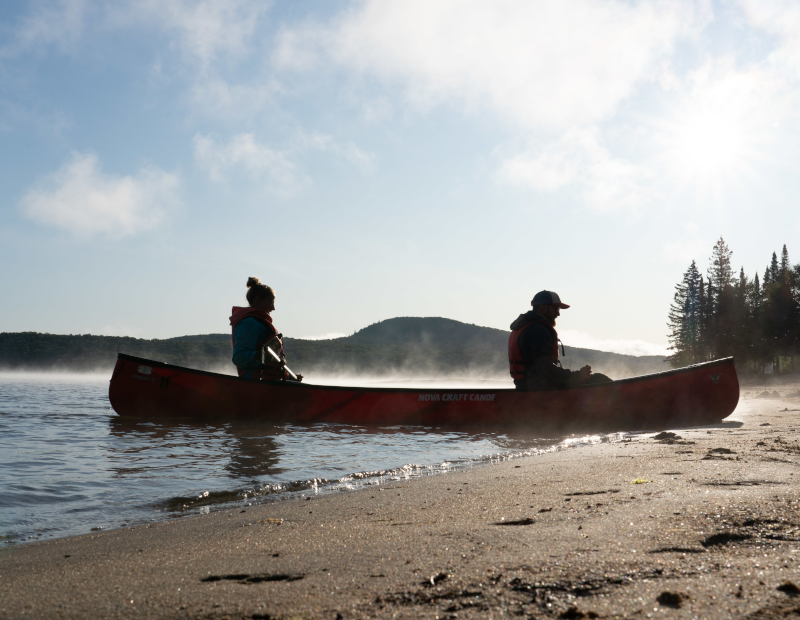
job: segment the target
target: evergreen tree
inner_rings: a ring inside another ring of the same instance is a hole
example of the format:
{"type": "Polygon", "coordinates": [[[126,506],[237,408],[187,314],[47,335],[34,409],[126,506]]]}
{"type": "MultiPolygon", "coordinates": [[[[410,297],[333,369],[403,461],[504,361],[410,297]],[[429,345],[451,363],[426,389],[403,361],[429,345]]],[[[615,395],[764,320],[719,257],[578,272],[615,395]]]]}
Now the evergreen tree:
{"type": "Polygon", "coordinates": [[[771,364],[776,372],[797,372],[800,353],[800,264],[792,266],[787,247],[784,243],[780,257],[774,252],[761,280],[757,274],[749,281],[742,267],[736,279],[731,266],[732,252],[721,236],[713,248],[706,277],[699,274],[694,260],[676,288],[668,317],[670,347],[673,352],[667,360],[674,367],[733,355],[740,370],[761,373],[771,364]]]}
{"type": "Polygon", "coordinates": [[[773,365],[773,372],[781,372],[781,357],[793,356],[797,344],[796,335],[797,331],[796,324],[800,317],[795,291],[793,274],[789,262],[788,251],[784,244],[781,263],[778,262],[776,253],[773,253],[770,269],[771,283],[764,287],[764,316],[765,338],[769,345],[771,361],[773,365]]]}
{"type": "Polygon", "coordinates": [[[732,326],[733,331],[732,335],[734,340],[732,355],[745,366],[751,360],[754,346],[753,337],[751,307],[752,284],[747,278],[742,267],[740,271],[738,282],[734,288],[732,326]]]}
{"type": "Polygon", "coordinates": [[[715,358],[733,356],[737,355],[737,321],[735,288],[729,284],[725,284],[717,293],[717,299],[714,318],[713,352],[715,358]]]}
{"type": "Polygon", "coordinates": [[[776,253],[773,251],[772,259],[769,268],[770,279],[770,283],[778,282],[780,275],[780,270],[778,262],[776,253]]]}
{"type": "Polygon", "coordinates": [[[711,360],[716,358],[716,352],[714,348],[716,328],[715,322],[716,302],[717,295],[711,279],[707,277],[706,288],[706,297],[705,310],[703,318],[704,328],[704,335],[703,339],[705,355],[705,360],[711,360]]]}
{"type": "Polygon", "coordinates": [[[721,236],[713,248],[708,273],[709,284],[713,285],[714,295],[709,294],[709,299],[713,300],[713,305],[715,314],[717,309],[718,295],[721,294],[725,287],[733,283],[733,273],[731,265],[731,258],[732,252],[722,238],[721,236]]]}
{"type": "Polygon", "coordinates": [[[699,307],[698,300],[700,275],[694,260],[691,264],[684,274],[682,281],[675,286],[675,292],[673,302],[670,307],[668,318],[670,349],[675,352],[666,359],[672,367],[681,367],[697,362],[698,313],[699,307]]]}
{"type": "Polygon", "coordinates": [[[757,272],[754,277],[753,286],[753,292],[752,297],[754,310],[760,307],[761,289],[758,274],[757,272]]]}
{"type": "Polygon", "coordinates": [[[791,265],[789,260],[788,251],[785,243],[783,246],[779,270],[779,277],[782,281],[791,276],[791,265]]]}
{"type": "Polygon", "coordinates": [[[750,324],[752,348],[752,360],[754,372],[763,374],[764,370],[765,360],[767,354],[765,345],[763,325],[764,320],[763,313],[763,293],[757,272],[753,281],[750,307],[751,319],[750,324]]]}
{"type": "Polygon", "coordinates": [[[709,313],[708,300],[705,283],[701,274],[699,280],[698,305],[698,324],[697,347],[697,362],[707,361],[709,359],[707,342],[709,331],[708,327],[709,325],[708,319],[709,313]]]}

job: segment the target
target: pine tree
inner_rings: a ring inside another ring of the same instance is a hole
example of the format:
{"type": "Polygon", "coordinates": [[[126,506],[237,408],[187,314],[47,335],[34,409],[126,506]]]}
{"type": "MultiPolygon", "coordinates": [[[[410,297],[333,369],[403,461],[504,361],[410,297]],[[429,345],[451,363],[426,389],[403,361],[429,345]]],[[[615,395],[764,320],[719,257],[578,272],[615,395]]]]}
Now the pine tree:
{"type": "Polygon", "coordinates": [[[758,274],[756,273],[752,287],[752,292],[750,306],[751,319],[750,323],[751,341],[753,346],[752,351],[753,368],[754,372],[763,374],[764,370],[766,354],[765,343],[763,333],[763,291],[760,285],[758,274]]]}
{"type": "Polygon", "coordinates": [[[792,266],[787,247],[783,245],[780,257],[774,252],[761,280],[757,272],[752,280],[747,278],[742,267],[736,279],[731,267],[732,253],[721,236],[714,246],[706,277],[699,274],[694,260],[676,287],[669,314],[670,346],[672,353],[667,360],[674,367],[734,355],[739,371],[763,373],[768,365],[772,365],[775,372],[796,372],[800,355],[800,264],[792,266]]]}
{"type": "Polygon", "coordinates": [[[698,301],[700,275],[694,260],[691,264],[684,274],[681,282],[676,285],[673,302],[670,307],[668,318],[670,349],[675,352],[666,359],[672,367],[681,367],[697,362],[698,312],[699,308],[698,301]]]}
{"type": "Polygon", "coordinates": [[[731,323],[732,353],[741,367],[745,368],[753,358],[754,343],[751,307],[752,283],[748,280],[742,266],[738,281],[733,288],[733,301],[731,323]]]}
{"type": "Polygon", "coordinates": [[[727,283],[716,295],[717,299],[714,318],[713,343],[713,349],[715,358],[735,356],[737,352],[737,330],[736,303],[734,287],[727,283]]]}
{"type": "Polygon", "coordinates": [[[772,259],[769,268],[770,279],[770,283],[774,283],[779,281],[780,274],[780,270],[776,254],[777,253],[773,252],[772,259]]]}
{"type": "Polygon", "coordinates": [[[710,278],[707,278],[706,285],[706,296],[705,313],[703,318],[704,322],[704,348],[707,360],[711,360],[717,357],[715,348],[716,336],[716,302],[718,295],[710,278]]]}
{"type": "Polygon", "coordinates": [[[778,262],[776,253],[773,253],[769,269],[770,273],[770,284],[764,287],[764,320],[765,336],[769,349],[769,354],[773,367],[773,372],[779,373],[781,357],[793,355],[796,343],[794,336],[796,329],[795,325],[798,319],[798,306],[794,291],[792,272],[790,266],[788,252],[784,244],[781,263],[778,262]]]}
{"type": "Polygon", "coordinates": [[[753,293],[752,297],[753,301],[753,309],[760,307],[761,289],[758,274],[757,272],[754,277],[753,288],[753,293]]]}
{"type": "Polygon", "coordinates": [[[699,280],[698,305],[698,324],[697,347],[697,362],[707,361],[709,359],[707,341],[709,332],[708,327],[708,318],[709,314],[707,293],[705,283],[701,274],[699,280]]]}
{"type": "Polygon", "coordinates": [[[783,246],[779,270],[779,277],[782,282],[791,276],[791,264],[790,264],[788,252],[786,244],[783,245],[783,246]]]}
{"type": "Polygon", "coordinates": [[[718,300],[717,296],[722,293],[725,286],[732,284],[733,278],[733,273],[731,265],[731,258],[732,252],[721,236],[713,248],[708,273],[709,285],[713,285],[714,295],[712,296],[709,291],[709,300],[713,300],[713,309],[715,314],[718,300]]]}

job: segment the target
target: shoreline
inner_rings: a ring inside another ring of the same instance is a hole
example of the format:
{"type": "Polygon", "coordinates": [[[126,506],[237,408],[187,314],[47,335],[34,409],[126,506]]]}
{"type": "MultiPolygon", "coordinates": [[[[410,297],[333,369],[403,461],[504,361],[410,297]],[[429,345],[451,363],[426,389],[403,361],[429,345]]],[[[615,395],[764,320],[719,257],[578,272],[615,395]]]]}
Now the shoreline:
{"type": "MultiPolygon", "coordinates": [[[[110,532],[199,516],[222,511],[245,509],[262,505],[297,500],[316,499],[330,494],[347,493],[378,488],[390,484],[406,484],[421,478],[451,474],[457,472],[467,472],[480,467],[496,465],[501,462],[536,457],[549,452],[584,449],[600,443],[615,443],[623,441],[624,431],[595,434],[537,438],[537,445],[524,448],[510,448],[503,450],[498,444],[496,452],[455,460],[425,464],[409,463],[388,469],[353,472],[338,479],[300,479],[264,484],[256,490],[254,485],[246,485],[236,489],[226,489],[202,493],[198,496],[178,496],[160,499],[155,505],[162,507],[157,516],[137,521],[121,516],[121,525],[87,527],[85,531],[42,537],[40,533],[31,533],[24,537],[4,537],[8,548],[40,542],[45,542],[90,535],[94,532],[110,532]],[[228,496],[244,492],[248,493],[235,500],[216,501],[213,496],[223,495],[228,496]],[[183,511],[165,507],[179,499],[185,503],[183,511]],[[273,490],[275,486],[286,487],[282,490],[273,490]]],[[[428,429],[434,432],[442,429],[428,429]]],[[[512,441],[519,436],[511,436],[512,441]]]]}
{"type": "Polygon", "coordinates": [[[743,400],[728,421],[714,427],[675,431],[679,437],[658,441],[651,432],[618,442],[539,454],[476,468],[311,498],[286,500],[75,537],[29,543],[0,550],[0,618],[332,618],[437,617],[441,618],[534,617],[644,617],[667,613],[674,617],[784,617],[784,610],[800,608],[789,581],[800,588],[800,447],[796,439],[800,399],[743,400]]]}

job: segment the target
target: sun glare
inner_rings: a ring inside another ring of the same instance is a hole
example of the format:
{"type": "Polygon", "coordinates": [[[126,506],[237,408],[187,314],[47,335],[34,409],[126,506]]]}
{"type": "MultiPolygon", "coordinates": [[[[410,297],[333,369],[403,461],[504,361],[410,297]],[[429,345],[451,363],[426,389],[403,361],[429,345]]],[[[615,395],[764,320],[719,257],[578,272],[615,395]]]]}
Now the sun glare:
{"type": "Polygon", "coordinates": [[[746,81],[729,82],[724,80],[713,87],[699,89],[689,94],[664,118],[657,122],[661,162],[676,181],[679,189],[692,188],[707,199],[711,195],[720,201],[731,190],[735,191],[743,186],[745,179],[753,180],[757,178],[757,162],[765,156],[760,148],[764,146],[763,128],[759,129],[759,115],[749,99],[746,81]]]}
{"type": "Polygon", "coordinates": [[[677,165],[690,175],[695,176],[723,175],[737,168],[745,154],[744,141],[740,124],[734,119],[708,113],[699,113],[686,118],[673,136],[673,156],[677,165]]]}

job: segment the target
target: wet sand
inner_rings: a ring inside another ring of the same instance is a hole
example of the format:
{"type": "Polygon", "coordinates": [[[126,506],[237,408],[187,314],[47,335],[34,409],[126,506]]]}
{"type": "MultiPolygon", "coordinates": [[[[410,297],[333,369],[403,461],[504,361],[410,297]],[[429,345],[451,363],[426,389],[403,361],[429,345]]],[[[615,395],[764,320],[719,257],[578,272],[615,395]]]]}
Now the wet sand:
{"type": "Polygon", "coordinates": [[[734,414],[720,426],[689,430],[673,429],[680,437],[656,440],[653,433],[638,435],[628,441],[540,455],[454,473],[304,500],[293,500],[78,537],[23,545],[0,550],[0,618],[441,618],[647,618],[780,618],[800,616],[800,398],[742,401],[734,414]]]}

